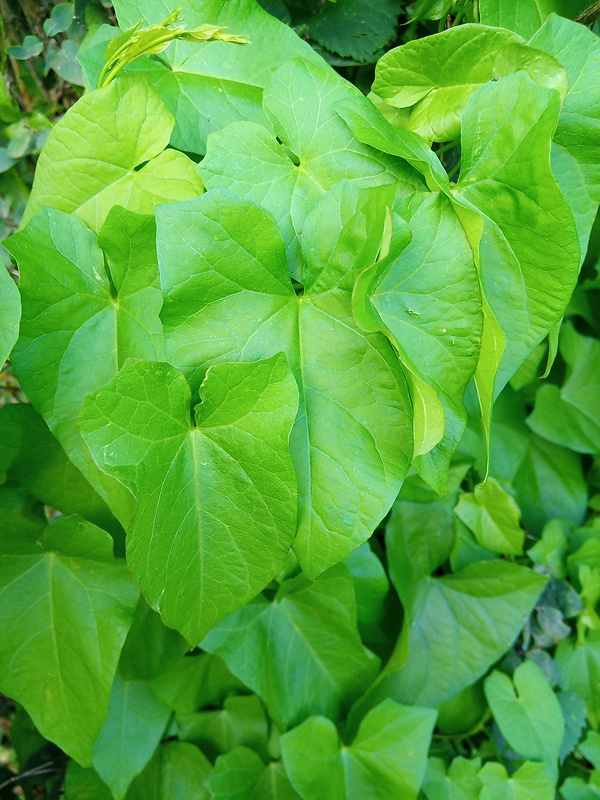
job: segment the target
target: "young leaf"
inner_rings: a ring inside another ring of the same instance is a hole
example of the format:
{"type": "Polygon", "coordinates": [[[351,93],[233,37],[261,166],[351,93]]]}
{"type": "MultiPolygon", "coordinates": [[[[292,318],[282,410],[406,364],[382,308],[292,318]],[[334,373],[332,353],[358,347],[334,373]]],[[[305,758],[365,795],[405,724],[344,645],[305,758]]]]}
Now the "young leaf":
{"type": "Polygon", "coordinates": [[[485,694],[497,724],[510,747],[526,759],[545,762],[555,771],[565,732],[565,723],[560,704],[547,678],[534,661],[526,660],[515,671],[512,684],[508,676],[496,670],[485,680],[484,686],[485,694]]]}
{"type": "Polygon", "coordinates": [[[480,778],[483,784],[480,800],[554,800],[556,792],[554,781],[544,772],[544,765],[527,761],[509,778],[504,765],[490,761],[483,767],[480,773],[480,778]]]}
{"type": "Polygon", "coordinates": [[[106,721],[94,745],[92,753],[92,764],[111,791],[115,800],[123,800],[132,781],[147,765],[160,741],[170,716],[170,709],[155,696],[146,682],[137,680],[124,680],[118,670],[112,689],[106,721]]]}
{"type": "Polygon", "coordinates": [[[130,360],[110,383],[86,398],[80,420],[82,434],[98,466],[131,488],[138,501],[138,508],[128,533],[128,562],[149,603],[158,609],[166,624],[179,630],[190,643],[197,643],[217,620],[244,604],[264,588],[278,573],[294,536],[296,520],[296,484],[288,442],[298,403],[298,391],[285,357],[281,354],[251,364],[223,364],[210,369],[200,391],[201,403],[194,408],[195,426],[191,423],[190,390],[182,374],[167,364],[130,360]]]}
{"type": "Polygon", "coordinates": [[[311,714],[324,714],[335,720],[341,718],[349,706],[374,679],[379,669],[379,660],[362,645],[356,626],[356,609],[353,584],[345,568],[340,565],[331,569],[312,584],[303,575],[283,582],[272,604],[256,603],[239,610],[216,625],[202,642],[202,648],[221,656],[231,671],[263,699],[272,717],[285,728],[297,724],[311,714]]]}
{"type": "Polygon", "coordinates": [[[425,772],[427,753],[435,721],[436,712],[429,709],[399,705],[389,698],[374,709],[364,718],[352,743],[346,746],[341,744],[334,723],[323,717],[311,717],[298,727],[282,736],[281,741],[283,761],[293,784],[304,800],[360,800],[398,797],[404,800],[416,800],[425,772]]]}
{"type": "Polygon", "coordinates": [[[382,154],[356,141],[333,107],[338,102],[361,94],[334,73],[321,67],[296,59],[281,67],[274,75],[264,93],[263,106],[275,133],[253,123],[234,124],[211,136],[200,171],[207,188],[227,189],[239,196],[260,204],[278,221],[287,249],[289,269],[293,278],[303,283],[303,258],[300,245],[300,237],[308,214],[324,193],[344,179],[368,186],[399,181],[400,187],[412,191],[422,185],[419,177],[406,163],[382,154]]]}
{"type": "Polygon", "coordinates": [[[102,727],[108,709],[109,697],[121,649],[131,622],[139,594],[123,563],[114,560],[110,535],[77,516],[62,517],[45,529],[42,540],[38,543],[39,528],[5,513],[0,531],[0,600],[3,610],[0,626],[0,689],[24,705],[40,732],[86,767],[91,763],[92,746],[102,727]]]}
{"type": "Polygon", "coordinates": [[[382,334],[364,334],[353,321],[351,307],[352,273],[343,274],[350,264],[356,270],[364,268],[380,245],[388,186],[362,190],[344,184],[332,190],[334,204],[326,196],[318,208],[328,212],[324,221],[318,213],[309,215],[303,240],[312,288],[297,296],[287,270],[284,245],[273,218],[261,208],[215,189],[193,202],[162,207],[158,214],[158,237],[165,304],[162,315],[171,363],[183,370],[195,392],[207,367],[215,362],[260,359],[284,350],[298,382],[301,404],[290,445],[299,485],[299,517],[294,549],[306,574],[313,578],[345,557],[368,538],[395,498],[407,471],[412,453],[412,423],[405,380],[393,350],[382,334]],[[224,317],[233,321],[226,331],[223,327],[224,317]],[[373,213],[373,200],[380,210],[379,219],[373,213]]]}
{"type": "Polygon", "coordinates": [[[164,20],[166,12],[181,9],[181,18],[188,29],[205,24],[215,24],[247,39],[250,43],[241,47],[224,42],[195,43],[179,42],[156,58],[135,64],[157,90],[176,119],[172,140],[174,146],[184,151],[204,154],[208,134],[233,122],[257,116],[262,117],[261,110],[262,91],[273,72],[289,59],[298,57],[307,62],[325,64],[309,45],[290,28],[272,17],[254,0],[237,0],[234,4],[210,0],[117,0],[114,4],[121,28],[129,28],[143,19],[146,24],[157,24],[164,20]]]}
{"type": "Polygon", "coordinates": [[[257,753],[247,747],[238,747],[218,758],[213,769],[206,782],[206,788],[210,793],[211,800],[301,800],[292,786],[282,764],[275,762],[265,764],[257,753]]]}
{"type": "Polygon", "coordinates": [[[453,759],[447,771],[444,762],[441,758],[433,757],[429,758],[423,785],[423,792],[427,800],[479,800],[482,784],[478,774],[481,768],[481,758],[476,758],[469,760],[460,756],[453,759]]]}
{"type": "Polygon", "coordinates": [[[55,126],[48,138],[37,165],[33,189],[21,223],[26,225],[44,205],[69,213],[74,213],[95,231],[99,230],[112,207],[118,204],[136,212],[150,214],[158,203],[190,199],[202,193],[203,188],[192,161],[181,152],[166,149],[175,120],[153,87],[140,77],[117,81],[105,88],[84,95],[55,126]]]}
{"type": "Polygon", "coordinates": [[[0,361],[3,366],[18,337],[21,308],[20,298],[16,283],[4,266],[0,271],[0,361]]]}
{"type": "Polygon", "coordinates": [[[454,512],[472,532],[480,545],[494,552],[505,554],[519,555],[523,553],[524,533],[519,524],[520,514],[519,508],[513,497],[493,478],[489,478],[484,485],[475,487],[474,492],[461,495],[454,512]]]}
{"type": "Polygon", "coordinates": [[[125,488],[98,471],[81,439],[76,421],[85,395],[110,380],[128,357],[154,359],[163,358],[164,344],[158,314],[162,301],[158,287],[154,219],[117,208],[111,212],[99,239],[105,249],[104,255],[93,233],[79,220],[60,211],[44,208],[24,230],[10,238],[5,245],[19,263],[21,276],[20,289],[24,311],[20,336],[13,358],[22,386],[71,460],[106,501],[122,523],[127,525],[133,512],[131,495],[125,488]],[[105,266],[106,253],[110,274],[105,266]]]}
{"type": "Polygon", "coordinates": [[[373,92],[395,108],[412,107],[408,127],[430,141],[451,141],[458,138],[463,114],[468,102],[478,89],[489,81],[523,71],[545,88],[556,89],[564,96],[567,90],[566,76],[559,63],[550,56],[527,46],[525,40],[513,33],[484,26],[470,24],[456,27],[442,33],[409,42],[386,53],[377,64],[373,92]]]}

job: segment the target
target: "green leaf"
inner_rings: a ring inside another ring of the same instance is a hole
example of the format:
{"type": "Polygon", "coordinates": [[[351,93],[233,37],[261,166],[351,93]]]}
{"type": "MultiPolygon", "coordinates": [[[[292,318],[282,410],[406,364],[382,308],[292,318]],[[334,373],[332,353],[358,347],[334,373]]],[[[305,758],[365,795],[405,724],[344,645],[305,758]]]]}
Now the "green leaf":
{"type": "Polygon", "coordinates": [[[132,781],[147,765],[160,741],[171,713],[169,707],[155,697],[147,682],[136,680],[124,680],[118,670],[112,689],[107,718],[93,748],[92,755],[93,766],[111,791],[115,800],[123,800],[132,781]]]}
{"type": "Polygon", "coordinates": [[[343,561],[353,580],[356,599],[358,628],[361,638],[366,645],[379,644],[387,639],[380,626],[385,615],[386,599],[389,593],[390,585],[386,572],[380,560],[371,549],[368,542],[355,550],[343,561]]]}
{"type": "Polygon", "coordinates": [[[364,719],[351,744],[345,746],[340,742],[334,723],[323,717],[311,717],[298,727],[282,736],[281,741],[283,760],[293,785],[304,800],[372,800],[395,797],[405,800],[416,800],[426,769],[427,752],[431,739],[436,713],[428,709],[400,705],[388,699],[370,712],[364,719]]]}
{"type": "MultiPolygon", "coordinates": [[[[573,752],[580,741],[584,730],[587,726],[587,707],[585,701],[574,692],[569,692],[561,691],[557,696],[562,710],[565,721],[565,734],[559,756],[559,760],[562,765],[567,757],[573,752]]],[[[585,758],[593,762],[593,760],[588,753],[585,758]]],[[[593,734],[589,733],[588,739],[593,734]]]]}
{"type": "Polygon", "coordinates": [[[600,343],[597,339],[580,335],[570,324],[565,324],[562,330],[560,344],[560,351],[567,365],[567,376],[561,388],[549,383],[542,386],[536,395],[534,411],[526,422],[534,432],[550,441],[581,453],[600,453],[600,422],[597,411],[600,400],[600,343]]]}
{"type": "MultiPolygon", "coordinates": [[[[119,668],[122,678],[127,681],[144,680],[150,681],[169,672],[181,663],[188,649],[188,644],[179,633],[164,625],[159,615],[150,608],[141,596],[133,622],[122,651],[119,668]]],[[[174,707],[168,698],[164,702],[170,707],[174,707]]],[[[159,692],[154,693],[163,700],[159,692]]],[[[154,692],[156,686],[153,682],[152,687],[154,692]]]]}
{"type": "MultiPolygon", "coordinates": [[[[182,742],[167,742],[160,745],[145,769],[133,782],[127,794],[127,800],[179,800],[208,800],[208,795],[203,786],[211,770],[211,765],[199,749],[193,745],[182,742]]],[[[80,800],[77,796],[74,800],[80,800]]]]}
{"type": "Polygon", "coordinates": [[[130,360],[110,383],[86,397],[79,425],[95,460],[104,470],[129,486],[140,502],[128,534],[128,563],[150,605],[159,610],[166,624],[179,630],[190,643],[197,643],[217,620],[244,604],[264,588],[279,571],[293,539],[296,519],[296,482],[287,444],[297,409],[298,392],[284,355],[280,354],[258,363],[218,365],[209,371],[200,391],[201,403],[194,407],[195,426],[191,423],[190,391],[182,374],[167,364],[130,360]]]}
{"type": "Polygon", "coordinates": [[[46,56],[46,60],[48,67],[54,70],[58,76],[67,82],[83,87],[85,83],[81,66],[77,59],[79,48],[78,43],[71,39],[65,39],[59,48],[51,43],[48,47],[46,56]]]}
{"type": "Polygon", "coordinates": [[[559,112],[559,95],[535,83],[526,74],[520,73],[485,85],[472,99],[464,112],[462,132],[462,163],[460,180],[455,191],[457,201],[478,212],[482,219],[478,242],[474,231],[470,234],[477,253],[482,292],[493,316],[504,334],[505,346],[503,350],[496,343],[491,354],[486,352],[487,343],[483,344],[479,370],[490,369],[490,375],[477,377],[479,392],[487,396],[495,365],[499,361],[494,390],[496,396],[516,370],[563,316],[578,274],[579,248],[573,217],[550,170],[550,144],[559,112]]]}
{"type": "Polygon", "coordinates": [[[553,780],[545,774],[543,765],[526,761],[510,778],[504,766],[498,763],[489,762],[481,769],[480,778],[483,784],[480,800],[555,800],[556,788],[553,780]]]}
{"type": "Polygon", "coordinates": [[[121,536],[123,532],[104,502],[67,456],[44,422],[30,404],[6,404],[0,411],[0,439],[3,445],[3,456],[11,452],[10,460],[0,459],[0,471],[6,471],[9,477],[16,481],[43,503],[66,514],[78,514],[102,528],[121,536]]]}
{"type": "Polygon", "coordinates": [[[362,645],[357,629],[354,587],[346,569],[341,565],[331,569],[314,582],[310,582],[302,575],[283,582],[272,603],[255,603],[241,609],[216,625],[202,642],[202,648],[221,656],[231,671],[263,699],[271,716],[280,724],[287,727],[297,724],[311,714],[324,714],[335,720],[341,718],[349,706],[366,688],[378,672],[379,660],[362,645]]]}
{"type": "MultiPolygon", "coordinates": [[[[551,14],[531,42],[532,46],[542,49],[556,58],[566,70],[569,83],[569,90],[565,99],[554,138],[552,162],[555,175],[574,213],[578,226],[582,256],[585,252],[600,198],[600,150],[598,146],[598,132],[600,128],[600,114],[597,109],[600,102],[600,44],[596,35],[583,26],[551,14]]],[[[559,5],[579,6],[581,10],[590,4],[586,0],[560,0],[559,5]]]]}
{"type": "MultiPolygon", "coordinates": [[[[563,17],[573,18],[591,4],[587,0],[480,0],[479,5],[480,21],[484,24],[509,29],[528,39],[536,32],[551,15],[557,14],[563,17]]],[[[542,49],[547,50],[534,38],[531,44],[542,49]]]]}
{"type": "Polygon", "coordinates": [[[368,186],[399,181],[397,188],[411,191],[422,185],[419,177],[406,163],[382,154],[356,141],[334,107],[340,101],[362,96],[357,89],[324,67],[295,59],[276,72],[264,93],[263,106],[274,132],[253,123],[234,123],[211,137],[200,171],[207,188],[222,188],[261,205],[277,220],[287,248],[288,264],[292,277],[303,283],[303,256],[299,241],[307,216],[324,194],[342,180],[348,180],[368,186]]]}
{"type": "Polygon", "coordinates": [[[0,361],[3,365],[10,353],[18,337],[21,308],[19,292],[15,282],[7,270],[3,268],[0,271],[0,361]]]}
{"type": "Polygon", "coordinates": [[[86,767],[91,763],[92,746],[104,723],[119,656],[138,598],[138,591],[123,563],[114,560],[110,535],[77,516],[60,518],[45,530],[41,542],[36,541],[39,533],[38,527],[12,519],[4,514],[1,535],[0,600],[3,610],[0,626],[0,690],[24,705],[40,732],[86,767]]]}
{"type": "Polygon", "coordinates": [[[243,683],[230,673],[222,659],[211,654],[203,653],[190,657],[182,657],[166,671],[153,679],[152,686],[155,694],[178,713],[190,714],[203,707],[221,705],[229,694],[248,691],[243,683]]]}
{"type": "Polygon", "coordinates": [[[84,95],[54,127],[47,140],[37,165],[32,193],[22,220],[24,226],[44,206],[75,214],[95,231],[99,230],[112,207],[118,204],[136,212],[150,214],[157,204],[196,197],[204,190],[192,161],[181,152],[166,149],[175,120],[153,87],[146,81],[139,78],[118,80],[107,87],[84,95]]]}
{"type": "Polygon", "coordinates": [[[249,696],[232,696],[225,699],[222,709],[188,714],[178,714],[176,720],[179,740],[195,743],[212,762],[220,755],[229,751],[238,746],[247,746],[267,757],[268,723],[262,703],[254,694],[249,696]]]}
{"type": "Polygon", "coordinates": [[[171,142],[176,148],[201,154],[205,152],[207,136],[233,122],[256,116],[262,120],[261,107],[262,91],[274,71],[288,60],[297,57],[307,62],[325,64],[309,45],[300,39],[294,31],[269,15],[253,0],[240,0],[232,5],[221,0],[117,0],[114,4],[121,28],[129,28],[142,19],[149,24],[160,23],[168,13],[180,8],[182,18],[189,29],[206,23],[219,25],[247,38],[251,43],[242,47],[224,42],[211,42],[203,44],[181,42],[154,58],[137,62],[136,66],[155,87],[177,120],[171,142]]]}
{"type": "Polygon", "coordinates": [[[600,767],[600,735],[595,731],[589,731],[585,740],[580,744],[579,749],[590,763],[597,769],[600,767]]]}
{"type": "Polygon", "coordinates": [[[367,540],[396,497],[412,457],[412,423],[405,380],[393,350],[382,334],[363,334],[352,319],[349,265],[356,271],[366,266],[380,245],[388,187],[361,190],[344,183],[323,199],[307,220],[302,242],[307,258],[309,286],[302,295],[296,295],[287,270],[284,245],[273,218],[261,208],[215,189],[193,202],[162,207],[158,213],[158,239],[165,304],[162,315],[170,361],[184,372],[195,392],[207,367],[216,362],[266,358],[284,349],[299,386],[300,408],[290,443],[299,489],[299,517],[294,549],[306,574],[313,579],[367,540]],[[373,202],[381,208],[379,220],[373,213],[373,202]],[[222,319],[234,320],[225,333],[222,319]]]}
{"type": "Polygon", "coordinates": [[[113,800],[113,795],[93,768],[86,768],[82,767],[75,761],[71,760],[68,764],[65,779],[65,800],[113,800]]]}
{"type": "Polygon", "coordinates": [[[47,36],[52,37],[59,33],[66,32],[73,22],[74,10],[73,2],[66,2],[53,6],[50,17],[44,21],[43,28],[47,36]]]}
{"type": "Polygon", "coordinates": [[[265,764],[257,753],[245,747],[237,747],[230,752],[219,757],[206,783],[206,787],[210,794],[211,800],[299,800],[299,796],[294,790],[281,763],[273,762],[265,764]]]}
{"type": "Polygon", "coordinates": [[[558,646],[556,653],[556,660],[561,670],[561,688],[567,691],[573,691],[587,703],[588,711],[588,717],[593,726],[597,727],[600,722],[600,631],[590,631],[584,641],[576,642],[571,639],[564,639],[558,646]]]}
{"type": "Polygon", "coordinates": [[[566,575],[566,559],[568,552],[568,536],[572,526],[565,520],[557,519],[551,521],[544,526],[541,537],[532,548],[526,551],[528,556],[535,565],[545,567],[554,578],[564,579],[566,575]]]}
{"type": "Polygon", "coordinates": [[[371,62],[376,60],[377,51],[384,47],[386,43],[395,37],[401,4],[398,0],[374,0],[367,6],[360,0],[341,0],[335,3],[328,3],[322,6],[319,11],[307,20],[307,31],[311,39],[333,52],[363,62],[371,62]]]}
{"type": "Polygon", "coordinates": [[[600,773],[597,769],[591,773],[589,783],[586,783],[583,779],[571,777],[566,779],[560,789],[562,797],[566,800],[596,800],[600,795],[600,773]]]}
{"type": "Polygon", "coordinates": [[[428,800],[479,800],[482,784],[478,774],[481,767],[481,758],[475,758],[470,760],[460,756],[453,759],[447,771],[444,761],[440,758],[434,757],[429,758],[423,785],[423,792],[428,800]]]}
{"type": "Polygon", "coordinates": [[[500,561],[474,563],[457,573],[439,578],[424,578],[415,585],[405,605],[404,627],[393,655],[373,687],[354,707],[351,718],[353,723],[368,709],[390,695],[399,702],[408,702],[426,706],[435,706],[452,697],[478,679],[510,646],[520,631],[524,620],[532,610],[546,582],[545,578],[522,567],[500,561]]]}
{"type": "Polygon", "coordinates": [[[470,99],[479,88],[491,80],[501,78],[520,71],[527,72],[531,78],[548,89],[556,89],[564,96],[567,90],[566,76],[559,63],[550,56],[527,46],[525,40],[513,33],[484,26],[471,24],[461,25],[441,33],[409,42],[386,53],[377,64],[373,91],[391,105],[399,108],[412,107],[407,126],[430,141],[451,141],[459,137],[462,116],[470,99]]]}
{"type": "Polygon", "coordinates": [[[24,38],[23,44],[10,47],[6,50],[7,54],[18,60],[26,60],[32,58],[34,58],[42,53],[44,46],[42,41],[36,36],[32,35],[29,35],[24,38]]]}
{"type": "Polygon", "coordinates": [[[97,470],[76,426],[84,396],[111,379],[127,358],[161,359],[164,353],[162,330],[158,315],[161,304],[153,219],[115,208],[111,213],[99,237],[100,249],[94,235],[81,220],[52,209],[43,209],[25,229],[6,242],[6,247],[19,263],[23,315],[19,340],[14,350],[13,362],[23,388],[71,460],[106,501],[121,522],[127,525],[133,512],[131,495],[124,487],[97,470]]]}
{"type": "Polygon", "coordinates": [[[546,762],[555,770],[565,733],[565,723],[560,704],[547,678],[534,661],[526,660],[514,672],[513,681],[505,674],[496,670],[487,677],[484,684],[485,694],[497,724],[510,747],[526,759],[546,762]]]}
{"type": "Polygon", "coordinates": [[[520,514],[519,508],[513,497],[493,478],[488,478],[485,484],[476,487],[473,493],[461,494],[454,512],[459,518],[472,532],[480,545],[494,552],[509,555],[522,555],[525,534],[519,524],[520,514]]]}

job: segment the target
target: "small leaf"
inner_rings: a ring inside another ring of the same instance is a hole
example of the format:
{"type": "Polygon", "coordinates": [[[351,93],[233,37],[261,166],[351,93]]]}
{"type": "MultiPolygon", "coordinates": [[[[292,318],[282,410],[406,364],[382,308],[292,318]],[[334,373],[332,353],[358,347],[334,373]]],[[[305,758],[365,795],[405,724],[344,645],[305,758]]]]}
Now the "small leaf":
{"type": "Polygon", "coordinates": [[[25,37],[22,45],[18,45],[7,48],[7,54],[18,60],[25,60],[36,57],[42,53],[44,45],[38,37],[33,35],[29,35],[25,37]]]}
{"type": "Polygon", "coordinates": [[[50,17],[44,21],[43,28],[48,37],[52,37],[59,33],[66,32],[73,22],[74,10],[73,3],[67,2],[53,6],[50,17]]]}
{"type": "Polygon", "coordinates": [[[482,486],[476,486],[474,493],[461,494],[454,512],[465,525],[471,530],[479,544],[489,550],[502,554],[520,555],[523,551],[524,533],[519,524],[520,514],[519,508],[512,496],[493,478],[489,478],[482,486]]]}

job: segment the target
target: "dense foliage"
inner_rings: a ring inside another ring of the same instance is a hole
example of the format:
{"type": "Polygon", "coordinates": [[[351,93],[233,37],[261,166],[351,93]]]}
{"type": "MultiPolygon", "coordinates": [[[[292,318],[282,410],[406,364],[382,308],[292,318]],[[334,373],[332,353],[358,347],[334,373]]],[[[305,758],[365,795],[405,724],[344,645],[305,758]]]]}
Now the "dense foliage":
{"type": "Polygon", "coordinates": [[[600,200],[600,9],[574,0],[457,1],[265,0],[115,0],[113,9],[94,2],[56,5],[26,31],[1,3],[10,27],[0,117],[5,124],[0,161],[4,224],[7,270],[0,270],[0,348],[8,387],[0,413],[0,689],[5,695],[5,767],[0,766],[0,797],[64,797],[68,800],[294,800],[554,800],[586,800],[600,795],[600,426],[599,229],[595,222],[600,200]]]}

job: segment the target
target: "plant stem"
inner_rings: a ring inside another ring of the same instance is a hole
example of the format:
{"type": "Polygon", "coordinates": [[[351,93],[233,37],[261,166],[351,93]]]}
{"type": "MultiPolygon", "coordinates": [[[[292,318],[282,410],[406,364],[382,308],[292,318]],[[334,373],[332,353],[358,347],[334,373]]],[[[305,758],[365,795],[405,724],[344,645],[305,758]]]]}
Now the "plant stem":
{"type": "Polygon", "coordinates": [[[600,16],[600,0],[596,0],[598,1],[594,3],[575,18],[575,21],[587,26],[592,25],[600,16]]]}

